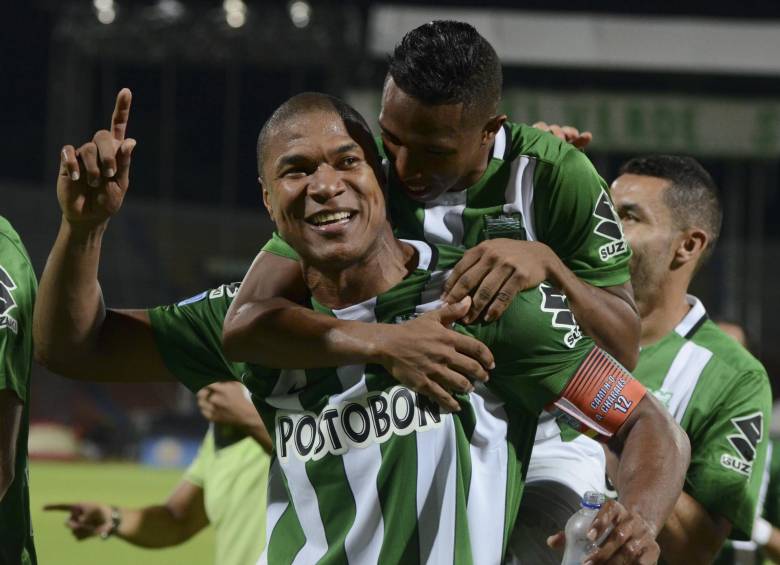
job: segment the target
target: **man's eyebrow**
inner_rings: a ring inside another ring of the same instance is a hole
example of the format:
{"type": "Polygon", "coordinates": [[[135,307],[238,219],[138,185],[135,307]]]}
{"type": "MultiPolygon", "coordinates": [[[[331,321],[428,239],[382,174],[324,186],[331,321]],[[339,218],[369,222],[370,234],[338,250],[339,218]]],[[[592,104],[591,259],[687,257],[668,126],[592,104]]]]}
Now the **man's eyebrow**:
{"type": "Polygon", "coordinates": [[[293,165],[302,163],[307,161],[306,156],[298,153],[291,153],[283,156],[278,159],[276,165],[276,169],[281,168],[288,165],[293,165]]]}
{"type": "Polygon", "coordinates": [[[359,145],[355,142],[351,142],[343,144],[334,150],[334,153],[338,154],[343,153],[349,152],[359,148],[359,145]]]}
{"type": "Polygon", "coordinates": [[[633,212],[642,211],[642,208],[637,203],[631,202],[624,203],[619,203],[616,207],[618,211],[629,212],[633,212]]]}

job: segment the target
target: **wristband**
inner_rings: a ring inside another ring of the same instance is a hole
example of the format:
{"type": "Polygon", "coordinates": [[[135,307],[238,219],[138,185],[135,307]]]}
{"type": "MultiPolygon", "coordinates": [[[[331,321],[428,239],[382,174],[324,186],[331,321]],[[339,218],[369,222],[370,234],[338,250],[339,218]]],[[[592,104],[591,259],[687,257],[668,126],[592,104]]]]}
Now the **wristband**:
{"type": "Polygon", "coordinates": [[[120,510],[115,506],[111,506],[111,525],[109,530],[105,531],[100,534],[101,539],[106,540],[115,534],[121,524],[122,518],[120,510]]]}
{"type": "Polygon", "coordinates": [[[772,524],[763,518],[759,518],[754,522],[751,538],[758,545],[763,547],[769,542],[773,528],[772,524]]]}

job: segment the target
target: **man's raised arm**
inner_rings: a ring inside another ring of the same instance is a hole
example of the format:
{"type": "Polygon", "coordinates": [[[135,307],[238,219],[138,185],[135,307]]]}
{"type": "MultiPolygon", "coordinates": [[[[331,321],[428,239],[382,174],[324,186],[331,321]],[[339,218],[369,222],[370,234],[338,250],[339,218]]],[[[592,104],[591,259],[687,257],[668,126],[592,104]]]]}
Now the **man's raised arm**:
{"type": "Polygon", "coordinates": [[[120,209],[129,184],[129,172],[132,152],[137,142],[125,137],[131,102],[131,92],[124,88],[117,96],[111,129],[98,131],[91,141],[76,149],[71,145],[63,146],[56,190],[62,213],[61,226],[41,279],[35,308],[33,327],[36,360],[56,372],[72,378],[113,381],[151,381],[172,379],[157,350],[147,313],[142,310],[106,310],[97,276],[103,235],[110,219],[120,209]]]}

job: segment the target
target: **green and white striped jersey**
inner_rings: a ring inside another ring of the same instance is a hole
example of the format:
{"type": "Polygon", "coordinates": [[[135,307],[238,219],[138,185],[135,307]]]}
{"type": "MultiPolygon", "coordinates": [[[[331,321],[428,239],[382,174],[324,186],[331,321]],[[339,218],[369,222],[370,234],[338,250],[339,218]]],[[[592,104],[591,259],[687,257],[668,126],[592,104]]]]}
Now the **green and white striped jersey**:
{"type": "Polygon", "coordinates": [[[710,512],[727,518],[733,525],[732,538],[749,540],[756,515],[769,438],[769,418],[771,410],[771,389],[765,369],[752,355],[709,320],[703,305],[699,300],[689,295],[690,311],[675,329],[657,343],[642,348],[638,365],[633,374],[665,405],[689,436],[692,452],[684,489],[710,512]]]}
{"type": "MultiPolygon", "coordinates": [[[[392,222],[398,237],[422,240],[435,245],[442,244],[470,248],[487,239],[504,238],[541,241],[548,245],[579,278],[597,287],[620,285],[629,280],[630,249],[623,236],[621,225],[615,213],[604,181],[583,153],[552,135],[523,124],[506,123],[496,136],[491,159],[485,172],[477,183],[463,191],[446,193],[425,204],[412,200],[399,188],[392,167],[388,166],[389,176],[388,198],[392,222]]],[[[277,236],[264,247],[265,251],[293,259],[299,258],[293,249],[277,236]]],[[[383,152],[381,140],[377,138],[378,148],[383,152]]]]}
{"type": "MultiPolygon", "coordinates": [[[[552,402],[580,421],[589,418],[559,396],[580,366],[587,367],[587,386],[595,386],[598,395],[586,401],[604,411],[621,411],[620,384],[614,395],[600,384],[598,373],[611,364],[577,328],[560,296],[547,287],[538,287],[519,294],[500,321],[457,328],[485,342],[493,351],[497,365],[487,385],[468,395],[457,395],[462,411],[444,415],[434,404],[400,384],[381,367],[358,365],[333,368],[277,371],[225,361],[220,342],[222,321],[236,289],[227,285],[175,305],[149,310],[158,346],[169,369],[193,391],[218,378],[240,378],[249,390],[275,441],[276,456],[269,476],[268,543],[263,563],[500,563],[519,506],[524,469],[530,455],[539,411],[552,402]]],[[[439,306],[442,283],[463,252],[409,241],[419,250],[419,267],[389,292],[348,308],[332,311],[314,302],[315,309],[338,318],[371,322],[399,323],[439,306]]]]}

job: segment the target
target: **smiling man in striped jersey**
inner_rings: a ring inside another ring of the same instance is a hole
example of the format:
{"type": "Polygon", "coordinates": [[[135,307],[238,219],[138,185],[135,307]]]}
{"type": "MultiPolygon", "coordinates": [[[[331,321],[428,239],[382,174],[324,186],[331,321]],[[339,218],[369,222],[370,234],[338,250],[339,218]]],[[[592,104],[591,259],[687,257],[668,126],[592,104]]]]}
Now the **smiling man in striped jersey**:
{"type": "MultiPolygon", "coordinates": [[[[281,371],[226,361],[220,345],[221,323],[236,291],[228,285],[170,306],[144,310],[105,310],[97,278],[101,241],[109,218],[120,209],[128,184],[132,140],[116,139],[106,130],[80,148],[64,147],[58,189],[64,221],[42,279],[36,322],[40,336],[39,356],[61,372],[88,378],[110,375],[119,380],[177,378],[196,391],[217,377],[242,379],[273,432],[277,457],[270,475],[267,562],[272,563],[497,563],[501,559],[522,492],[522,471],[530,452],[539,411],[548,405],[621,454],[617,482],[624,497],[605,506],[594,524],[594,536],[606,535],[592,562],[653,563],[659,554],[654,538],[681,489],[689,451],[684,435],[652,396],[586,336],[571,340],[571,329],[555,323],[556,313],[544,308],[544,286],[519,293],[500,321],[459,328],[486,342],[494,350],[495,362],[488,384],[464,384],[455,392],[457,407],[451,414],[402,384],[377,365],[348,365],[335,368],[281,371]]],[[[443,282],[463,252],[395,238],[386,220],[383,192],[376,174],[378,161],[364,120],[343,102],[320,94],[296,96],[277,111],[260,137],[260,167],[265,201],[280,231],[301,255],[304,278],[313,295],[313,306],[329,319],[377,321],[432,329],[442,323],[442,311],[466,315],[467,304],[439,308],[443,282]]]]}
{"type": "Polygon", "coordinates": [[[759,361],[710,321],[702,302],[687,293],[692,278],[713,249],[720,231],[722,212],[713,180],[700,164],[690,157],[656,155],[629,160],[610,189],[632,250],[632,280],[642,321],[640,360],[634,373],[670,411],[690,437],[692,455],[683,493],[659,538],[664,561],[674,564],[710,563],[726,538],[749,539],[758,511],[759,493],[767,451],[771,394],[767,373],[759,361]]]}

